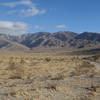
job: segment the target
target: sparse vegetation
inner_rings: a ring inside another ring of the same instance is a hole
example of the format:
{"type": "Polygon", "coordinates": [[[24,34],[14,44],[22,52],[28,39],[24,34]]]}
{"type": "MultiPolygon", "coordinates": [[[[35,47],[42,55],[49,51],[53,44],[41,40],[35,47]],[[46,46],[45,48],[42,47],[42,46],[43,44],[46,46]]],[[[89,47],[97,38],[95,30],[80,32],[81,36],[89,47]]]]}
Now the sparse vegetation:
{"type": "Polygon", "coordinates": [[[75,67],[75,69],[72,73],[71,71],[72,76],[88,76],[93,77],[95,74],[95,66],[87,62],[83,61],[82,64],[77,67],[75,67]]]}
{"type": "Polygon", "coordinates": [[[0,63],[0,88],[0,98],[2,98],[2,100],[6,100],[4,99],[7,98],[10,100],[20,100],[18,99],[25,100],[71,100],[92,100],[92,98],[95,98],[97,92],[100,89],[98,85],[99,79],[98,79],[94,81],[93,80],[96,76],[100,75],[99,73],[95,72],[95,66],[82,60],[82,58],[86,57],[88,56],[63,56],[48,54],[43,55],[41,54],[26,54],[16,53],[18,54],[13,54],[6,56],[7,54],[6,54],[2,56],[1,54],[0,63]],[[84,92],[84,96],[83,94],[84,92]]]}

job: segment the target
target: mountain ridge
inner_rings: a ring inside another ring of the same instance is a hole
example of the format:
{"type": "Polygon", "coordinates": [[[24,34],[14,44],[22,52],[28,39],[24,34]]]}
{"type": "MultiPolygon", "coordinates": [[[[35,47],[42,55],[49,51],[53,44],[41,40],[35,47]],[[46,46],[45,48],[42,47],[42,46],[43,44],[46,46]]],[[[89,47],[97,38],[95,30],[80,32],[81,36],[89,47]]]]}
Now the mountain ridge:
{"type": "Polygon", "coordinates": [[[0,50],[6,47],[7,50],[7,46],[5,46],[9,44],[13,44],[12,47],[10,46],[9,45],[8,49],[11,48],[17,47],[18,50],[22,49],[22,51],[25,50],[33,50],[37,48],[38,49],[50,49],[48,50],[57,49],[55,50],[60,49],[64,50],[63,49],[67,51],[70,50],[76,50],[87,49],[96,48],[100,48],[100,34],[95,32],[84,32],[79,34],[79,33],[72,32],[68,31],[60,31],[58,32],[53,33],[47,32],[39,32],[32,34],[33,33],[24,34],[20,36],[15,36],[3,34],[0,34],[0,50]]]}

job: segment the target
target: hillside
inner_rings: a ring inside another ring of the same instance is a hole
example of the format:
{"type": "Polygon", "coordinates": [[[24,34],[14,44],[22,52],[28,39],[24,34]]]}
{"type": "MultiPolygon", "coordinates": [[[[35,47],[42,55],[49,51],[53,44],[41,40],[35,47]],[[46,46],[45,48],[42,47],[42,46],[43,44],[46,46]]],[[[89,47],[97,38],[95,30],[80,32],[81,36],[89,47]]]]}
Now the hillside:
{"type": "Polygon", "coordinates": [[[11,49],[16,50],[26,50],[31,49],[29,50],[34,50],[38,51],[37,50],[41,51],[46,50],[62,50],[67,51],[78,50],[91,49],[100,48],[100,35],[99,33],[89,32],[84,32],[80,34],[79,33],[69,32],[70,31],[64,32],[60,31],[60,32],[51,33],[47,32],[38,32],[33,34],[29,33],[31,34],[24,34],[20,36],[12,36],[8,35],[0,34],[0,49],[5,49],[5,48],[9,50],[11,49]]]}
{"type": "Polygon", "coordinates": [[[29,49],[29,48],[23,45],[13,41],[8,40],[7,37],[5,37],[1,36],[0,39],[0,50],[7,51],[5,50],[10,51],[28,51],[29,49]]]}

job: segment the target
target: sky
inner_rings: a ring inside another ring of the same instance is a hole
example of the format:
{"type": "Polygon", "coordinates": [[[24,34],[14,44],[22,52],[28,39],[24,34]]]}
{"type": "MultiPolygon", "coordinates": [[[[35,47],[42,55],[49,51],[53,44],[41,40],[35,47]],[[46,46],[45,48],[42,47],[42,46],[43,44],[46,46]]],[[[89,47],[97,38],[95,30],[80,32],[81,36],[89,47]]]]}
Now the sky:
{"type": "Polygon", "coordinates": [[[27,33],[44,32],[51,32],[51,33],[59,31],[71,31],[80,33],[88,31],[89,32],[100,32],[100,27],[99,29],[100,23],[100,0],[0,0],[0,33],[16,35],[27,33]]]}

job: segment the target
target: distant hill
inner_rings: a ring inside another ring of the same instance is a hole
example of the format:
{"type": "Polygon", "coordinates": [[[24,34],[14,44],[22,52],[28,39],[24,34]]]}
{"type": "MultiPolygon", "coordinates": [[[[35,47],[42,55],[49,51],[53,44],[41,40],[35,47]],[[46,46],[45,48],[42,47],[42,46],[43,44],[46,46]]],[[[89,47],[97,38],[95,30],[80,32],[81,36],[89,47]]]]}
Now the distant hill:
{"type": "MultiPolygon", "coordinates": [[[[0,50],[7,51],[5,50],[9,51],[7,50],[12,51],[29,51],[29,48],[25,46],[14,41],[9,40],[9,38],[8,37],[4,35],[0,35],[0,50]]],[[[14,38],[12,35],[12,40],[14,38]]]]}
{"type": "Polygon", "coordinates": [[[0,34],[0,49],[13,50],[41,50],[39,51],[44,50],[63,50],[68,51],[73,50],[71,51],[78,50],[91,49],[100,48],[100,35],[99,33],[91,32],[86,32],[80,33],[82,34],[66,31],[68,32],[61,31],[59,32],[52,33],[46,32],[39,32],[32,34],[24,34],[21,36],[13,36],[2,34],[0,34]]]}

